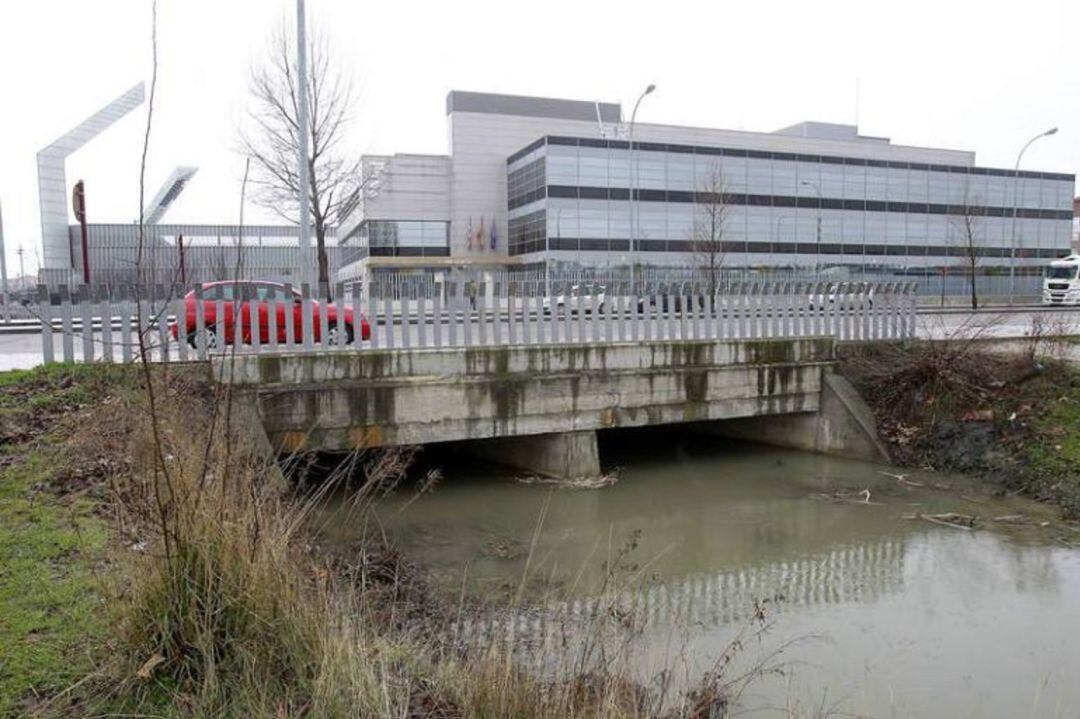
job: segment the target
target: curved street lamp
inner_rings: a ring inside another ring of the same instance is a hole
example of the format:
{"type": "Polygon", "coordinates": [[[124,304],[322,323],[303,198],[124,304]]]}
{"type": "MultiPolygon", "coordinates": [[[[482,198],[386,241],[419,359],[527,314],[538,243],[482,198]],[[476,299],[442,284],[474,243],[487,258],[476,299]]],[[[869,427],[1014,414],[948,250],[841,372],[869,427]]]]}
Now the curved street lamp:
{"type": "Polygon", "coordinates": [[[635,198],[636,170],[635,157],[636,153],[633,138],[634,128],[638,109],[643,99],[648,95],[654,92],[656,88],[656,84],[650,83],[639,96],[634,105],[629,126],[629,161],[630,169],[629,196],[630,222],[629,243],[630,255],[632,259],[631,278],[633,283],[636,287],[636,268],[639,258],[635,244],[636,202],[635,198]]]}
{"type": "Polygon", "coordinates": [[[1041,138],[1053,135],[1059,131],[1056,126],[1034,136],[1023,146],[1018,154],[1014,170],[1012,219],[1011,226],[1010,259],[1010,281],[1009,285],[1010,293],[1009,300],[1010,306],[1014,301],[1015,288],[1016,256],[1016,229],[1019,199],[1019,168],[1021,160],[1025,152],[1033,143],[1041,138]]]}

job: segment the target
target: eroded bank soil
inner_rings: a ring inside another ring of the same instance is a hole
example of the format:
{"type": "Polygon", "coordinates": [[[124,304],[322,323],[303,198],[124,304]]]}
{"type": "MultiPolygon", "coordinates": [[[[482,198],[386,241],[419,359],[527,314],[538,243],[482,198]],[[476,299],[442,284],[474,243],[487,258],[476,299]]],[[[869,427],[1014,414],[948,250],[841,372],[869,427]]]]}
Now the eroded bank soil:
{"type": "Polygon", "coordinates": [[[847,347],[842,350],[840,371],[854,383],[876,415],[879,432],[897,464],[972,475],[994,484],[1002,492],[1017,492],[1059,505],[1067,519],[1080,520],[1080,369],[1061,362],[1033,358],[1030,353],[999,354],[972,342],[847,347]]]}

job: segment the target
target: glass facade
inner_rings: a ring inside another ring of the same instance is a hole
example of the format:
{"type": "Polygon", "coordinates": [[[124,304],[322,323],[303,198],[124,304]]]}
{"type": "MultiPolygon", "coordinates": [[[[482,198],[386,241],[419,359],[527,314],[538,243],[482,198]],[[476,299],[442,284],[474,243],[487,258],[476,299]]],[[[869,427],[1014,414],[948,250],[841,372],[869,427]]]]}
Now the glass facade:
{"type": "Polygon", "coordinates": [[[509,254],[615,252],[609,263],[641,262],[662,265],[688,264],[693,248],[692,238],[705,204],[720,203],[724,206],[723,241],[726,266],[798,266],[823,265],[938,267],[957,264],[965,225],[973,226],[982,268],[1010,265],[1014,232],[1017,263],[1041,267],[1047,259],[1067,254],[1070,245],[1074,175],[1004,170],[699,146],[637,143],[633,154],[625,141],[547,136],[508,158],[509,254]],[[631,154],[635,168],[634,237],[638,255],[630,260],[631,154]]]}
{"type": "Polygon", "coordinates": [[[441,221],[366,220],[342,242],[348,253],[345,262],[350,263],[368,256],[377,257],[440,257],[449,255],[449,222],[441,221]]]}

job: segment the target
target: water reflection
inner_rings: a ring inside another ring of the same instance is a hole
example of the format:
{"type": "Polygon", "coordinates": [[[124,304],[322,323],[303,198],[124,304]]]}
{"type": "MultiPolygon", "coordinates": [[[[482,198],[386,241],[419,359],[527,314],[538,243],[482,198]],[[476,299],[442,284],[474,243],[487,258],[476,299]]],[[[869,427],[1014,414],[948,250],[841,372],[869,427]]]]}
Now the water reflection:
{"type": "MultiPolygon", "coordinates": [[[[918,487],[899,483],[879,466],[743,445],[702,445],[682,437],[632,435],[607,455],[623,467],[621,483],[602,491],[574,492],[511,483],[498,470],[448,461],[445,480],[437,491],[416,501],[406,493],[392,499],[380,510],[384,526],[406,554],[423,565],[454,595],[464,586],[475,597],[527,596],[529,608],[462,626],[472,636],[513,635],[548,653],[566,645],[566,635],[615,605],[641,639],[639,662],[645,675],[680,660],[688,677],[707,669],[754,610],[755,599],[781,598],[771,611],[777,643],[811,635],[825,639],[789,651],[801,672],[764,682],[747,701],[756,706],[785,706],[790,697],[817,697],[824,687],[849,713],[887,716],[1075,716],[1080,714],[1080,611],[1080,551],[1047,545],[1043,534],[1021,539],[989,531],[961,531],[918,520],[918,514],[954,511],[988,517],[1020,513],[1037,522],[1055,516],[1052,510],[1014,498],[994,499],[986,488],[963,479],[913,473],[909,477],[918,487]],[[630,537],[638,537],[632,552],[620,552],[630,537]]],[[[347,542],[355,528],[330,522],[326,539],[347,542]]],[[[752,662],[769,650],[763,643],[745,659],[752,662]]]]}
{"type": "MultiPolygon", "coordinates": [[[[691,575],[649,583],[639,589],[625,592],[617,602],[632,612],[637,619],[651,625],[669,625],[679,621],[705,626],[715,626],[745,620],[752,612],[755,602],[767,599],[789,606],[804,606],[875,600],[885,593],[899,591],[904,581],[905,542],[901,540],[884,540],[859,545],[837,548],[820,555],[691,575]]],[[[612,601],[598,596],[547,605],[555,616],[586,619],[595,615],[598,607],[608,606],[612,601]]]]}

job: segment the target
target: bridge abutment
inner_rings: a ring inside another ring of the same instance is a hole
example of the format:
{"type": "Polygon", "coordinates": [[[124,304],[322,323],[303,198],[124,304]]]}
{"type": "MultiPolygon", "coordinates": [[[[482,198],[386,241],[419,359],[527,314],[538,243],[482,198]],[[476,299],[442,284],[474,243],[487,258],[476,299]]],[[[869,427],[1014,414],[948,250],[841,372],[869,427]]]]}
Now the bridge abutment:
{"type": "Polygon", "coordinates": [[[819,407],[816,411],[780,415],[745,417],[701,424],[697,429],[706,433],[789,448],[869,461],[890,461],[888,451],[877,435],[875,417],[855,388],[843,376],[827,372],[823,377],[819,407]]]}

